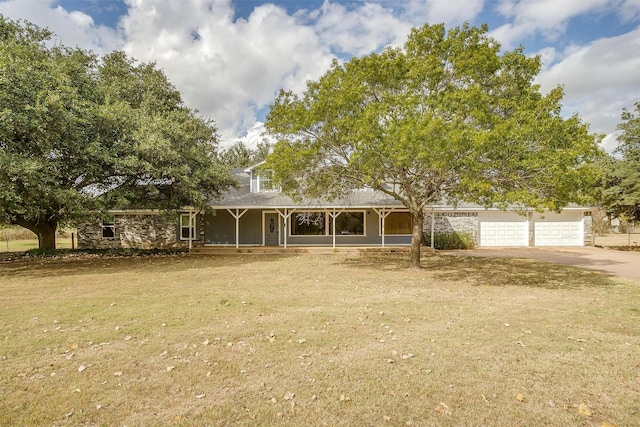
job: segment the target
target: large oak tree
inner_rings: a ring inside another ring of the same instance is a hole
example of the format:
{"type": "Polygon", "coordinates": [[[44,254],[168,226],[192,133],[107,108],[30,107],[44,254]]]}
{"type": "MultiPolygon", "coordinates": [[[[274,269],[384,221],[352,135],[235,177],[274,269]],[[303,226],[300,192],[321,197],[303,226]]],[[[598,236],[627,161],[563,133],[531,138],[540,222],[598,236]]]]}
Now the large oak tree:
{"type": "Polygon", "coordinates": [[[300,96],[286,89],[280,92],[267,117],[266,128],[278,141],[266,164],[285,191],[295,197],[342,196],[356,189],[367,187],[384,192],[400,201],[412,213],[413,229],[411,249],[411,266],[419,267],[424,208],[429,204],[446,200],[452,203],[463,200],[484,205],[522,209],[559,209],[573,201],[581,201],[584,188],[593,181],[594,171],[589,165],[599,151],[596,139],[576,115],[565,119],[561,114],[562,90],[559,86],[544,96],[533,80],[540,70],[540,58],[525,56],[522,48],[502,53],[498,43],[487,35],[487,27],[462,26],[446,31],[444,25],[426,25],[412,30],[403,48],[391,48],[341,64],[337,60],[319,80],[308,82],[306,91],[300,96]]]}
{"type": "Polygon", "coordinates": [[[89,52],[52,43],[50,31],[25,22],[12,22],[0,16],[0,222],[16,224],[32,230],[38,237],[40,248],[55,248],[55,232],[58,225],[77,221],[92,213],[118,207],[151,207],[176,211],[183,206],[203,206],[208,199],[217,196],[233,182],[218,158],[216,128],[210,120],[201,117],[183,103],[180,94],[153,64],[138,64],[121,52],[114,52],[100,59],[89,52]]]}

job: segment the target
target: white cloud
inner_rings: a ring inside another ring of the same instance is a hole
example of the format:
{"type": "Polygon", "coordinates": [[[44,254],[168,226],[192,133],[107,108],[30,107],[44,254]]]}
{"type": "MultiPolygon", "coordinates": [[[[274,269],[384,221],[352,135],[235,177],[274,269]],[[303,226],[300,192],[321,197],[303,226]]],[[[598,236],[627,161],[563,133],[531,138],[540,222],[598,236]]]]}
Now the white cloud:
{"type": "Polygon", "coordinates": [[[268,4],[256,8],[248,18],[234,21],[232,6],[228,0],[210,2],[198,0],[182,1],[137,0],[130,4],[129,15],[123,19],[122,24],[127,36],[125,51],[130,55],[145,62],[155,60],[182,93],[187,104],[212,117],[217,123],[225,145],[251,127],[256,120],[256,111],[267,106],[274,98],[279,88],[284,87],[300,91],[307,80],[316,78],[327,69],[333,57],[328,47],[320,44],[319,38],[312,28],[299,22],[298,18],[287,15],[284,9],[268,4]]]}
{"type": "Polygon", "coordinates": [[[598,13],[612,9],[620,5],[621,0],[582,0],[576,1],[554,0],[500,0],[495,7],[495,10],[510,21],[490,32],[505,48],[512,48],[518,45],[521,39],[527,36],[538,35],[547,40],[552,41],[565,34],[569,20],[574,17],[589,13],[598,13]]]}
{"type": "Polygon", "coordinates": [[[320,37],[322,43],[341,53],[358,56],[379,50],[383,47],[390,45],[402,45],[411,27],[409,23],[398,18],[391,11],[377,4],[365,3],[360,8],[349,10],[341,4],[325,2],[319,11],[308,15],[316,20],[311,24],[320,37]]]}
{"type": "Polygon", "coordinates": [[[121,34],[115,29],[95,24],[92,17],[81,12],[75,11],[70,12],[57,5],[57,1],[53,0],[32,1],[14,0],[6,0],[0,3],[0,13],[13,19],[21,19],[29,21],[41,27],[47,27],[56,34],[55,40],[66,45],[75,46],[101,54],[121,48],[123,42],[121,34]]]}
{"type": "Polygon", "coordinates": [[[632,22],[637,21],[640,17],[640,0],[624,0],[620,6],[618,10],[618,14],[621,21],[626,22],[632,22]]]}
{"type": "Polygon", "coordinates": [[[452,0],[448,1],[436,0],[425,0],[427,11],[428,9],[426,22],[435,23],[443,22],[449,26],[458,25],[464,22],[473,20],[482,10],[484,5],[484,0],[452,0]]]}
{"type": "Polygon", "coordinates": [[[264,123],[260,121],[256,121],[247,131],[245,135],[239,138],[230,141],[230,145],[234,144],[237,142],[242,142],[246,147],[251,148],[256,148],[259,143],[264,142],[268,142],[273,145],[276,142],[275,139],[266,134],[266,129],[264,123]]]}
{"type": "MultiPolygon", "coordinates": [[[[564,55],[564,59],[540,73],[538,80],[545,92],[559,84],[563,85],[565,90],[565,110],[569,113],[578,112],[583,119],[591,124],[591,130],[596,133],[613,134],[623,108],[633,108],[634,102],[640,100],[640,56],[640,26],[634,30],[617,37],[599,39],[588,45],[579,47],[572,46],[564,55]]],[[[613,140],[610,136],[607,140],[610,146],[613,140]]]]}

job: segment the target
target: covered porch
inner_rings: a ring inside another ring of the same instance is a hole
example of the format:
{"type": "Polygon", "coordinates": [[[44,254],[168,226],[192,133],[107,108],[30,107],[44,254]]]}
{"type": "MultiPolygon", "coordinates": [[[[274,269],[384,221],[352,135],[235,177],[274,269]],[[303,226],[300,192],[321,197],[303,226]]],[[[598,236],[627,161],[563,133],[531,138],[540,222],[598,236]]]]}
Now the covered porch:
{"type": "Polygon", "coordinates": [[[190,228],[199,230],[198,246],[239,249],[244,248],[272,247],[286,249],[300,247],[311,248],[316,247],[336,249],[342,247],[394,247],[409,246],[411,239],[411,217],[405,208],[395,206],[339,206],[322,207],[314,206],[288,206],[284,207],[262,206],[258,207],[238,206],[228,206],[212,209],[192,217],[194,222],[190,228]]]}

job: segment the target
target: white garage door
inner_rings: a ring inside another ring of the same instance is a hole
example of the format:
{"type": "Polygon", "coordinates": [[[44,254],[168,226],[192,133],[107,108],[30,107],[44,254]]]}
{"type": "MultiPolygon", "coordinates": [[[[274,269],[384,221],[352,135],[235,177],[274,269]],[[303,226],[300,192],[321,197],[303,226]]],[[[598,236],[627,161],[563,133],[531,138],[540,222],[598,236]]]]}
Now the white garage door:
{"type": "Polygon", "coordinates": [[[480,246],[528,246],[528,225],[525,219],[517,221],[502,221],[480,220],[480,246]]]}
{"type": "Polygon", "coordinates": [[[546,221],[544,222],[535,222],[534,227],[535,236],[534,241],[535,246],[583,246],[584,240],[581,223],[576,221],[546,221]]]}

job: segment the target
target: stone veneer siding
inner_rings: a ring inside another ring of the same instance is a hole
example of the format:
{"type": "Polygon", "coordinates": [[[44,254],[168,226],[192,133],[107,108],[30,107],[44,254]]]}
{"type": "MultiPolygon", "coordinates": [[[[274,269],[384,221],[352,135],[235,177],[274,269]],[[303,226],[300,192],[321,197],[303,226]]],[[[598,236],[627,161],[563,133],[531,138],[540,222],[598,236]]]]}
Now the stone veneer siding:
{"type": "MultiPolygon", "coordinates": [[[[434,212],[434,234],[443,233],[466,232],[472,234],[477,245],[478,241],[478,235],[479,225],[477,212],[434,212]]],[[[430,211],[425,211],[423,232],[430,235],[431,231],[431,223],[432,217],[430,211]]]]}
{"type": "Polygon", "coordinates": [[[167,219],[163,214],[116,214],[114,218],[115,228],[115,238],[102,238],[102,220],[80,224],[77,228],[79,249],[135,248],[142,249],[151,249],[156,248],[161,249],[187,247],[189,242],[178,240],[178,224],[176,220],[167,219]]]}
{"type": "Polygon", "coordinates": [[[593,221],[592,212],[587,212],[589,213],[584,214],[583,218],[584,236],[584,241],[585,245],[593,245],[595,244],[593,232],[593,221]]]}

